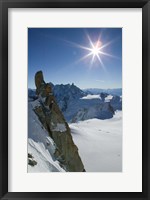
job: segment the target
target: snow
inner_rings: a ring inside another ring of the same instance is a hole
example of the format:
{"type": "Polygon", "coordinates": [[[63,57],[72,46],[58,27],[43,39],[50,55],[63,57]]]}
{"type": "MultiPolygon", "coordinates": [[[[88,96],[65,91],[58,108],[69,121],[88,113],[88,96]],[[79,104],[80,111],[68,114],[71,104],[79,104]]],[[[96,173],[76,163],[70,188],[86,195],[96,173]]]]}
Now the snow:
{"type": "Polygon", "coordinates": [[[46,98],[47,97],[42,97],[40,93],[39,98],[39,99],[43,104],[45,102],[46,98]]]}
{"type": "Polygon", "coordinates": [[[101,99],[100,95],[94,95],[88,94],[88,95],[81,98],[79,99],[101,99]]]}
{"type": "Polygon", "coordinates": [[[87,172],[121,172],[122,170],[122,111],[117,111],[114,116],[113,118],[105,120],[95,119],[90,119],[85,121],[81,121],[77,123],[70,124],[71,131],[73,138],[73,139],[79,150],[79,155],[80,155],[84,165],[87,172]]]}
{"type": "Polygon", "coordinates": [[[45,147],[45,145],[41,142],[36,142],[31,139],[29,139],[28,142],[28,151],[34,158],[34,159],[37,163],[37,165],[33,166],[35,167],[28,165],[28,172],[59,172],[61,171],[62,172],[64,171],[59,165],[58,161],[54,161],[52,158],[52,157],[49,152],[45,147]]]}
{"type": "Polygon", "coordinates": [[[37,116],[33,110],[34,107],[39,105],[39,103],[37,99],[36,101],[28,103],[28,153],[30,153],[34,158],[34,159],[37,163],[37,165],[33,166],[28,165],[28,172],[64,172],[64,171],[60,166],[58,161],[56,160],[55,160],[54,156],[55,148],[56,150],[55,144],[51,137],[49,137],[48,133],[41,123],[40,122],[37,116]]]}
{"type": "Polygon", "coordinates": [[[65,124],[61,123],[57,123],[56,127],[52,130],[54,131],[65,132],[67,130],[65,124]]]}
{"type": "Polygon", "coordinates": [[[105,97],[105,102],[110,102],[110,100],[114,97],[111,95],[107,95],[109,96],[105,97]]]}
{"type": "Polygon", "coordinates": [[[33,109],[35,109],[37,107],[41,106],[39,100],[39,99],[36,100],[31,102],[30,104],[31,104],[33,109]]]}
{"type": "Polygon", "coordinates": [[[122,102],[122,96],[120,96],[120,102],[122,102]]]}

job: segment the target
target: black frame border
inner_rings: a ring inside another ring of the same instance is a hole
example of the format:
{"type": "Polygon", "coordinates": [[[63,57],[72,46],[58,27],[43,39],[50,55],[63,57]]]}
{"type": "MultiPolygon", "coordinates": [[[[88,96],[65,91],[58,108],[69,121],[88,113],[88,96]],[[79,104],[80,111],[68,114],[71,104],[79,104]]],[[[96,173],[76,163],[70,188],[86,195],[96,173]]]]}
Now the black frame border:
{"type": "Polygon", "coordinates": [[[116,198],[127,200],[134,199],[143,200],[150,199],[150,142],[150,137],[149,133],[150,127],[149,123],[150,117],[150,105],[147,103],[150,102],[150,71],[149,67],[150,63],[150,56],[149,52],[150,44],[150,0],[42,0],[0,0],[0,67],[0,198],[4,200],[5,199],[23,199],[21,200],[29,199],[60,199],[64,200],[67,198],[76,200],[81,199],[87,198],[91,200],[95,198],[106,199],[104,200],[113,199],[118,199],[116,198]],[[98,192],[94,193],[90,192],[87,193],[83,192],[78,192],[74,193],[68,192],[49,192],[8,192],[8,9],[10,8],[142,8],[142,192],[98,192]]]}

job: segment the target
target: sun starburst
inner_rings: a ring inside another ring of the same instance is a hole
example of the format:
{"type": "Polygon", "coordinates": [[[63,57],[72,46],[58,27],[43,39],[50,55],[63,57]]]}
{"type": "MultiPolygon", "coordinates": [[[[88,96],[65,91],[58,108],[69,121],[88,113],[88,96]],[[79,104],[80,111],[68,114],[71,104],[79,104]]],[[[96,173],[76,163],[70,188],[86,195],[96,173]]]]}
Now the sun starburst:
{"type": "Polygon", "coordinates": [[[90,47],[91,48],[82,46],[80,47],[90,52],[85,56],[84,56],[82,60],[91,56],[92,60],[91,58],[91,65],[93,65],[94,61],[97,60],[98,60],[103,69],[105,69],[105,67],[103,63],[101,58],[102,56],[102,55],[113,57],[112,55],[107,53],[103,51],[104,48],[108,46],[111,42],[110,42],[103,44],[101,40],[100,41],[100,36],[98,39],[95,43],[92,41],[89,35],[87,35],[88,41],[89,39],[90,47]]]}
{"type": "Polygon", "coordinates": [[[114,58],[118,58],[106,52],[106,47],[108,47],[113,41],[114,40],[104,43],[103,43],[101,39],[101,35],[100,34],[96,41],[93,42],[90,36],[86,33],[87,38],[89,42],[89,46],[84,46],[73,42],[65,41],[68,43],[74,46],[75,47],[82,49],[88,52],[89,53],[87,53],[82,57],[78,60],[75,62],[78,63],[91,57],[91,61],[90,64],[92,65],[88,66],[91,68],[95,66],[94,63],[96,63],[98,61],[100,65],[98,66],[101,66],[106,71],[105,66],[102,60],[103,57],[106,56],[114,58]],[[105,48],[105,52],[104,50],[105,48]]]}

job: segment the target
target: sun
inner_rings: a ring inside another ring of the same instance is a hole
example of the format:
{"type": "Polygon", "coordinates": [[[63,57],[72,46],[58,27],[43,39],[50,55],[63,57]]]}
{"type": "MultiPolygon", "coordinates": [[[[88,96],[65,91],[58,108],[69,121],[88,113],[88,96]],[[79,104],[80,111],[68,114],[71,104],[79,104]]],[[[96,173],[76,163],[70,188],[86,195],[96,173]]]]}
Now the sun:
{"type": "Polygon", "coordinates": [[[104,49],[105,45],[103,45],[101,40],[99,38],[94,44],[94,41],[93,43],[91,39],[88,35],[88,37],[90,44],[90,48],[85,47],[83,48],[89,51],[89,53],[84,57],[83,58],[83,59],[88,58],[86,57],[92,56],[91,63],[92,66],[94,62],[96,59],[100,62],[100,63],[103,68],[104,68],[104,65],[101,58],[102,55],[108,55],[104,52],[103,51],[103,47],[104,49]]]}
{"type": "Polygon", "coordinates": [[[99,67],[100,65],[105,71],[105,67],[103,63],[102,58],[104,56],[108,56],[113,57],[112,55],[107,53],[107,52],[104,51],[104,48],[111,44],[111,42],[108,42],[103,44],[102,39],[101,41],[99,36],[96,42],[93,42],[89,35],[87,35],[87,36],[89,43],[89,47],[87,47],[80,45],[76,45],[76,46],[85,50],[89,52],[83,57],[78,61],[81,61],[91,57],[91,63],[90,68],[94,67],[96,65],[92,65],[96,62],[94,61],[98,61],[100,63],[99,67]]]}
{"type": "Polygon", "coordinates": [[[82,57],[78,60],[75,62],[77,63],[89,58],[91,58],[91,62],[88,64],[90,64],[89,67],[92,68],[98,65],[94,65],[95,62],[99,62],[100,65],[99,66],[103,68],[105,71],[105,66],[102,60],[104,56],[108,56],[113,58],[117,58],[116,57],[108,53],[107,53],[106,49],[107,49],[106,47],[110,45],[113,41],[109,41],[104,43],[101,39],[101,35],[100,34],[96,41],[92,41],[91,37],[87,34],[86,34],[88,41],[88,46],[84,46],[76,43],[70,42],[69,43],[78,48],[85,50],[87,53],[82,57]],[[104,50],[105,48],[105,52],[104,50]]]}
{"type": "Polygon", "coordinates": [[[91,42],[91,47],[93,48],[89,49],[91,52],[92,55],[93,53],[93,56],[97,56],[101,53],[100,50],[101,45],[102,47],[102,43],[99,39],[95,44],[91,42]]]}
{"type": "Polygon", "coordinates": [[[97,47],[93,47],[93,49],[91,49],[92,54],[96,56],[98,56],[99,52],[99,49],[97,47]]]}

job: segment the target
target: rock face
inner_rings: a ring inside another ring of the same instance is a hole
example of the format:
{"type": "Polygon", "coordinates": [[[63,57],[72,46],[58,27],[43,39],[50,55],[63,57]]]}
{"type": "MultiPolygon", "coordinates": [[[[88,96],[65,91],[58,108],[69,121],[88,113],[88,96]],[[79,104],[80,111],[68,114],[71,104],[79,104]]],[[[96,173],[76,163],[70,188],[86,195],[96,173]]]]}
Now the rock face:
{"type": "Polygon", "coordinates": [[[64,117],[59,108],[53,95],[51,86],[49,83],[45,83],[42,71],[38,71],[35,75],[36,95],[37,93],[39,100],[39,104],[34,107],[34,110],[43,125],[48,132],[50,136],[54,141],[56,145],[55,158],[60,162],[62,166],[66,171],[73,172],[81,172],[85,171],[83,164],[80,157],[78,153],[78,149],[74,143],[71,134],[70,129],[67,123],[64,118],[64,117]]]}

